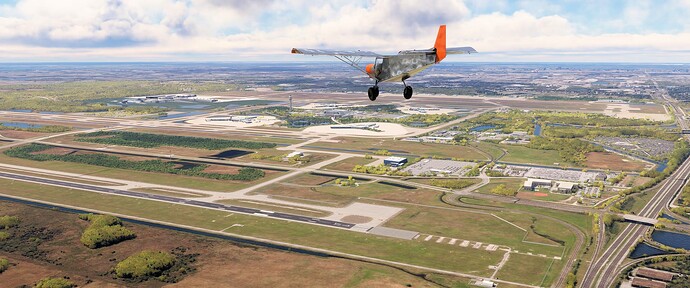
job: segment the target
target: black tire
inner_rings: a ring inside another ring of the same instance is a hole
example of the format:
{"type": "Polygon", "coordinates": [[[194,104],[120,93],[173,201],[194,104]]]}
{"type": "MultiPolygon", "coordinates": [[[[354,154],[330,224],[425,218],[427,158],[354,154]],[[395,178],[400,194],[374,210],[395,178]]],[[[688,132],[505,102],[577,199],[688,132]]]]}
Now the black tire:
{"type": "Polygon", "coordinates": [[[413,94],[413,90],[411,86],[407,86],[404,88],[403,95],[405,99],[409,99],[411,98],[413,94]]]}
{"type": "Polygon", "coordinates": [[[368,96],[371,101],[375,101],[377,97],[378,91],[376,91],[375,86],[374,88],[373,86],[368,89],[368,96]]]}
{"type": "Polygon", "coordinates": [[[373,98],[377,98],[379,95],[379,87],[377,86],[372,87],[374,88],[374,93],[375,97],[373,98]]]}

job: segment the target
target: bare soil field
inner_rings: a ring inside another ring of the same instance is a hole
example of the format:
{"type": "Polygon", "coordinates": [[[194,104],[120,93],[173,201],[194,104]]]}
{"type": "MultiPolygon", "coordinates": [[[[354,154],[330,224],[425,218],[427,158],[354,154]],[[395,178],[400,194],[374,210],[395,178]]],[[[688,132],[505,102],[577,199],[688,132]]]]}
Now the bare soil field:
{"type": "Polygon", "coordinates": [[[0,130],[0,135],[1,135],[7,138],[20,139],[25,139],[48,135],[50,135],[46,133],[32,132],[27,131],[7,130],[0,130]]]}
{"type": "Polygon", "coordinates": [[[586,155],[587,159],[585,163],[586,167],[601,169],[609,169],[619,171],[640,171],[645,168],[645,164],[631,159],[626,158],[617,154],[609,152],[591,152],[586,155]]]}
{"type": "Polygon", "coordinates": [[[240,167],[233,166],[213,165],[209,165],[208,167],[203,170],[203,172],[208,173],[233,174],[237,174],[240,168],[240,167]]]}
{"type": "MultiPolygon", "coordinates": [[[[31,286],[44,277],[67,277],[80,287],[292,287],[436,287],[422,278],[389,267],[343,259],[313,256],[251,246],[240,245],[227,241],[141,225],[125,223],[126,227],[138,234],[135,239],[99,249],[89,249],[80,243],[79,237],[89,222],[80,220],[73,214],[8,202],[0,201],[0,214],[18,216],[21,220],[20,227],[39,239],[34,253],[9,252],[6,246],[0,245],[0,256],[8,258],[13,265],[0,275],[0,281],[3,287],[31,286]],[[167,283],[153,279],[142,282],[130,282],[113,278],[109,271],[118,262],[129,256],[142,250],[170,251],[177,248],[183,248],[185,255],[195,255],[186,268],[189,272],[178,283],[167,283]]],[[[466,279],[445,278],[458,283],[466,283],[466,279]]]]}

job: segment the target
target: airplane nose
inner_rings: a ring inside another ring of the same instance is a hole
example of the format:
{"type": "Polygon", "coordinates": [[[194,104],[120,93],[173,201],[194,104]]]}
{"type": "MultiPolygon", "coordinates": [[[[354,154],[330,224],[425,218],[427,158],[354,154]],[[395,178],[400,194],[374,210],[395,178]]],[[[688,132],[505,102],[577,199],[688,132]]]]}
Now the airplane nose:
{"type": "Polygon", "coordinates": [[[365,68],[367,74],[373,75],[375,71],[374,70],[374,64],[368,64],[367,66],[366,64],[366,70],[365,68]]]}

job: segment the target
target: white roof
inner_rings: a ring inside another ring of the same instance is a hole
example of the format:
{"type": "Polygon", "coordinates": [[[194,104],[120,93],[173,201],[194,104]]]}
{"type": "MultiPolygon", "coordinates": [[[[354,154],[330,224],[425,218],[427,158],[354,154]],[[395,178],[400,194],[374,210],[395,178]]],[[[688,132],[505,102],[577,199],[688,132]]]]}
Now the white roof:
{"type": "Polygon", "coordinates": [[[400,162],[406,160],[407,160],[407,158],[401,157],[392,156],[387,158],[383,161],[385,161],[400,162]]]}
{"type": "Polygon", "coordinates": [[[561,189],[572,189],[576,184],[577,183],[567,182],[558,182],[558,188],[561,189]]]}

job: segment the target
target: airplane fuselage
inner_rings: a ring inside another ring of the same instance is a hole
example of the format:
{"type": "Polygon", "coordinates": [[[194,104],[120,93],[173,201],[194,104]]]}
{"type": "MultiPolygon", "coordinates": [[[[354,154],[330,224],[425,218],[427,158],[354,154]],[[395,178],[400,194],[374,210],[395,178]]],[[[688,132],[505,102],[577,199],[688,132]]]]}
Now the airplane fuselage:
{"type": "Polygon", "coordinates": [[[383,58],[381,63],[376,63],[372,72],[369,76],[381,82],[394,82],[401,81],[410,77],[426,69],[436,63],[436,55],[431,53],[423,55],[413,54],[407,56],[403,50],[399,55],[383,58]]]}

